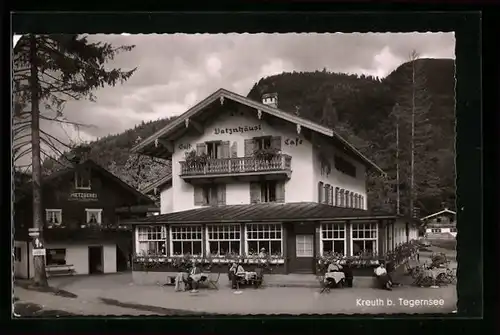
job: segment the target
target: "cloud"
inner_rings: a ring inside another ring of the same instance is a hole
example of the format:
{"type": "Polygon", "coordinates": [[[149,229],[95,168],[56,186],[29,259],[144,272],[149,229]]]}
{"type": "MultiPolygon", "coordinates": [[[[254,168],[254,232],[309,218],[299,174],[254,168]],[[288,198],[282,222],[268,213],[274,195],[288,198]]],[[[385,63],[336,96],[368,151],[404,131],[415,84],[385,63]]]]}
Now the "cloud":
{"type": "Polygon", "coordinates": [[[246,95],[254,84],[261,78],[287,71],[313,71],[325,68],[334,72],[349,72],[384,77],[407,59],[413,49],[423,56],[437,58],[454,58],[455,39],[453,33],[355,33],[351,34],[337,33],[333,34],[231,34],[109,35],[89,35],[90,40],[108,42],[114,45],[135,45],[134,50],[118,55],[108,66],[126,70],[137,68],[133,76],[124,84],[100,89],[96,92],[97,102],[82,101],[68,102],[64,113],[69,120],[96,125],[82,131],[88,138],[96,138],[126,130],[143,121],[154,120],[180,114],[205,97],[222,87],[246,95]]]}

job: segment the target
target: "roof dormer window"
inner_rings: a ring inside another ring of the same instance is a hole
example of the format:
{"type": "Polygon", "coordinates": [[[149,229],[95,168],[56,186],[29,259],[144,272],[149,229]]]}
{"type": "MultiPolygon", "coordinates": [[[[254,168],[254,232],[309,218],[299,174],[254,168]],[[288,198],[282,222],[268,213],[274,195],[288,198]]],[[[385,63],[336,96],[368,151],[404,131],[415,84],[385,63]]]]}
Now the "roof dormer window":
{"type": "Polygon", "coordinates": [[[83,189],[90,190],[91,188],[91,176],[90,169],[88,168],[85,168],[75,171],[75,188],[78,189],[83,189]]]}

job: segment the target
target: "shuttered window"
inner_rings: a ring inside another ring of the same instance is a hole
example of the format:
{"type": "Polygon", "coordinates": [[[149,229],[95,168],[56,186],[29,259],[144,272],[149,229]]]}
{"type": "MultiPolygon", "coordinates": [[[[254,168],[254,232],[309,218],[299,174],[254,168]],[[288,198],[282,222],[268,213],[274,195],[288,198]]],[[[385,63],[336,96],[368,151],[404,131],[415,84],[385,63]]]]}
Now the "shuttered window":
{"type": "Polygon", "coordinates": [[[226,184],[210,184],[212,185],[197,186],[199,185],[194,186],[194,206],[218,206],[226,204],[226,184]]]}
{"type": "Polygon", "coordinates": [[[276,202],[285,203],[285,182],[268,181],[266,182],[254,182],[250,183],[250,203],[271,202],[276,202]]]}

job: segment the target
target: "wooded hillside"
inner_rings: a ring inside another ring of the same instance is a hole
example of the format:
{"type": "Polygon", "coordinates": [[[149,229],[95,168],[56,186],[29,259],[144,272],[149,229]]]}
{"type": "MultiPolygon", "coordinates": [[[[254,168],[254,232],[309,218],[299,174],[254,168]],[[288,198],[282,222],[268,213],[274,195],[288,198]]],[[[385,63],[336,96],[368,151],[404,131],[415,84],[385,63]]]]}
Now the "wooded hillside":
{"type": "MultiPolygon", "coordinates": [[[[404,213],[408,208],[410,133],[408,114],[408,103],[411,99],[410,88],[416,86],[418,103],[418,119],[415,124],[415,136],[417,143],[414,151],[415,165],[414,169],[416,206],[420,207],[423,214],[439,210],[444,202],[449,208],[454,208],[455,190],[454,142],[455,132],[454,103],[454,61],[446,59],[421,59],[402,65],[384,79],[324,71],[284,73],[261,79],[251,90],[247,96],[258,101],[263,93],[278,92],[279,108],[329,126],[335,129],[387,172],[387,180],[372,175],[369,182],[369,206],[387,209],[395,209],[396,199],[396,120],[400,123],[399,139],[401,209],[404,213]],[[411,71],[418,68],[418,85],[410,85],[411,71]]],[[[141,124],[120,134],[107,136],[91,143],[91,158],[137,188],[141,188],[158,178],[168,169],[163,162],[150,163],[129,154],[129,149],[135,144],[138,137],[144,139],[165,126],[172,119],[162,119],[141,124]]],[[[48,172],[55,167],[53,162],[45,161],[44,166],[48,172]]]]}

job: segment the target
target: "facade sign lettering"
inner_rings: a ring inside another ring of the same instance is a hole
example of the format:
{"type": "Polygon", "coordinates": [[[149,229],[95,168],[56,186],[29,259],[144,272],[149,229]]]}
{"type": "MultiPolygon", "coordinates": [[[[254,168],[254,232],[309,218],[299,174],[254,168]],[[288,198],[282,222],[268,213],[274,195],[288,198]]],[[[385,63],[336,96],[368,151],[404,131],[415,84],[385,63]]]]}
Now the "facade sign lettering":
{"type": "Polygon", "coordinates": [[[291,139],[292,138],[288,138],[284,140],[285,145],[292,146],[297,146],[302,144],[303,142],[303,140],[299,138],[291,139]]]}
{"type": "Polygon", "coordinates": [[[73,200],[92,201],[96,201],[98,200],[98,196],[97,193],[89,193],[77,192],[73,192],[75,193],[70,193],[69,198],[69,200],[73,200]]]}
{"type": "Polygon", "coordinates": [[[215,135],[226,134],[232,135],[234,133],[244,133],[252,131],[259,131],[263,130],[261,125],[256,125],[254,126],[241,126],[230,128],[216,128],[214,129],[214,133],[215,135]]]}

